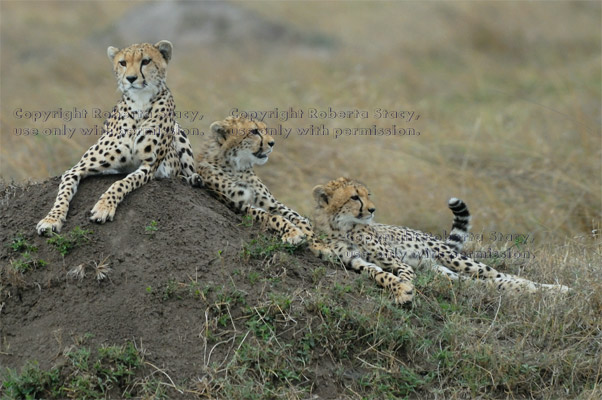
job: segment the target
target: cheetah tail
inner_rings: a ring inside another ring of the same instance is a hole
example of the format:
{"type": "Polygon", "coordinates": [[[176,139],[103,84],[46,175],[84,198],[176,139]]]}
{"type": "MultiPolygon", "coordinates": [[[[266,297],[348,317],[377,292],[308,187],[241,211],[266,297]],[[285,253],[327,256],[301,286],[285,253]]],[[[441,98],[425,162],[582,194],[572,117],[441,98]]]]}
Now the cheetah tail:
{"type": "Polygon", "coordinates": [[[449,236],[445,243],[457,252],[461,252],[468,237],[468,233],[470,229],[471,216],[467,206],[462,200],[455,198],[451,198],[448,202],[449,209],[453,212],[454,216],[452,228],[449,236]]]}

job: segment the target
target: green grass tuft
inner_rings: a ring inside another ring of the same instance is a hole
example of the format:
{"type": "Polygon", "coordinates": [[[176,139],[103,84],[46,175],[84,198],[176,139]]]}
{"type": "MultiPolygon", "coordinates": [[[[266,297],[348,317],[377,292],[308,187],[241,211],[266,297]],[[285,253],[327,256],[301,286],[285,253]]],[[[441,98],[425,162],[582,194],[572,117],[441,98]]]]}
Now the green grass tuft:
{"type": "Polygon", "coordinates": [[[70,362],[59,367],[53,367],[46,371],[41,369],[35,361],[26,363],[20,372],[10,369],[0,371],[2,378],[2,387],[7,399],[36,399],[47,398],[98,399],[112,397],[115,393],[127,398],[136,396],[139,388],[148,387],[143,385],[133,385],[136,376],[143,366],[143,357],[132,341],[126,344],[119,346],[102,346],[93,351],[87,347],[75,347],[65,352],[65,356],[70,362]]]}
{"type": "Polygon", "coordinates": [[[283,252],[291,254],[299,247],[282,242],[278,237],[269,235],[263,235],[263,234],[258,237],[249,241],[243,245],[242,256],[245,259],[266,259],[279,252],[283,252]]]}
{"type": "Polygon", "coordinates": [[[83,245],[89,242],[90,238],[89,237],[93,232],[90,230],[85,230],[78,227],[76,227],[66,235],[54,234],[51,238],[47,240],[47,243],[53,245],[57,250],[63,257],[65,256],[74,249],[83,245]]]}

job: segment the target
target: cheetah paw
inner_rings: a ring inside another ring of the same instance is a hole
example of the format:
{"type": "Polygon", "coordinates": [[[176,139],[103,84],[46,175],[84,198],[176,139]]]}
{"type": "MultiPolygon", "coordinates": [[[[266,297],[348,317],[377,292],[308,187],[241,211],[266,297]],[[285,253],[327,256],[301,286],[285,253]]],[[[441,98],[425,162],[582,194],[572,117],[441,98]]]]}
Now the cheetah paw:
{"type": "Polygon", "coordinates": [[[59,218],[48,216],[38,222],[36,229],[39,236],[47,235],[49,236],[53,233],[59,233],[63,225],[64,221],[59,218]]]}
{"type": "Polygon", "coordinates": [[[282,237],[282,242],[288,244],[293,245],[297,245],[301,243],[305,240],[306,236],[303,232],[298,229],[294,230],[292,230],[284,235],[282,237]]]}
{"type": "Polygon", "coordinates": [[[190,176],[186,177],[182,177],[183,182],[187,183],[193,187],[201,188],[204,186],[203,183],[202,179],[200,175],[196,173],[195,173],[190,176]]]}
{"type": "Polygon", "coordinates": [[[116,209],[116,206],[109,204],[105,199],[101,198],[95,205],[91,211],[90,220],[99,223],[103,223],[107,221],[107,220],[112,221],[114,217],[116,209]]]}
{"type": "Polygon", "coordinates": [[[414,289],[413,285],[408,283],[398,282],[393,289],[393,293],[395,298],[395,303],[402,305],[411,302],[413,298],[414,294],[414,289]]]}

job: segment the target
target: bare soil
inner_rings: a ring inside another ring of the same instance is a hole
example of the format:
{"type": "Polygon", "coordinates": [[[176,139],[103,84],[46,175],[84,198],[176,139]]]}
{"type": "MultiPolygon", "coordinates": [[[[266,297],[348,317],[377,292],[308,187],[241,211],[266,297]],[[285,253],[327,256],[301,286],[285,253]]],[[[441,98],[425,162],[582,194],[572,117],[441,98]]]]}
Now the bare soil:
{"type": "MultiPolygon", "coordinates": [[[[179,384],[189,385],[202,379],[208,352],[215,341],[205,335],[208,321],[213,320],[220,293],[242,293],[245,308],[262,300],[275,285],[282,292],[293,295],[311,290],[314,285],[313,270],[322,264],[305,248],[298,249],[284,262],[243,257],[243,244],[264,234],[259,227],[247,227],[242,219],[203,190],[191,188],[177,181],[164,180],[154,181],[128,195],[118,209],[114,221],[99,225],[88,221],[89,212],[99,197],[119,176],[89,177],[82,182],[72,202],[68,217],[60,235],[66,235],[76,227],[91,230],[90,240],[63,256],[35,232],[36,223],[50,210],[58,188],[59,178],[21,187],[5,186],[0,210],[0,263],[3,269],[0,304],[0,366],[19,369],[28,360],[37,360],[44,369],[64,363],[63,350],[86,336],[86,344],[93,348],[105,344],[121,344],[133,340],[145,350],[145,360],[162,369],[179,384]],[[22,274],[8,274],[9,268],[21,255],[10,247],[17,235],[22,235],[39,250],[33,256],[47,262],[48,266],[33,268],[22,274]],[[93,267],[105,261],[112,268],[107,279],[97,280],[93,267]],[[83,263],[87,275],[81,279],[68,276],[68,271],[83,263]],[[258,283],[250,277],[257,270],[262,277],[277,276],[276,280],[263,279],[258,283]],[[156,232],[146,230],[156,220],[156,232]]],[[[312,389],[327,398],[335,396],[337,387],[328,382],[312,389]]],[[[233,355],[218,345],[212,355],[212,363],[233,355]]],[[[329,376],[328,368],[315,364],[315,376],[329,376]]],[[[234,318],[243,311],[233,309],[228,311],[234,318]]]]}

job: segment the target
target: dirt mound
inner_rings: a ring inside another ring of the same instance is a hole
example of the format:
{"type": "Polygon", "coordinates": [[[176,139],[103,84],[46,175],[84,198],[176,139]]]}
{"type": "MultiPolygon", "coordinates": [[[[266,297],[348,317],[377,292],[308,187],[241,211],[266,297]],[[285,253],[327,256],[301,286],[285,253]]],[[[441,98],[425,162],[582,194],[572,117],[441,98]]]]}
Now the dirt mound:
{"type": "MultiPolygon", "coordinates": [[[[291,248],[229,210],[204,191],[170,180],[153,181],[127,196],[117,211],[115,221],[97,226],[86,219],[96,200],[119,176],[86,178],[80,185],[61,235],[49,239],[36,236],[35,226],[50,208],[58,188],[59,178],[25,187],[0,187],[0,399],[223,399],[476,398],[535,398],[599,398],[599,359],[600,296],[596,255],[579,262],[584,282],[593,282],[591,288],[567,297],[549,293],[504,298],[474,282],[451,283],[445,278],[422,270],[415,279],[417,295],[410,307],[398,307],[370,279],[315,259],[306,247],[291,248]],[[553,371],[565,371],[542,389],[553,371]]],[[[538,269],[560,264],[566,252],[561,248],[556,255],[542,257],[538,269]]]]}
{"type": "MultiPolygon", "coordinates": [[[[68,218],[60,236],[66,241],[73,238],[74,246],[64,257],[60,253],[61,248],[36,235],[35,226],[50,208],[58,188],[59,178],[23,187],[5,188],[1,206],[0,237],[0,279],[0,365],[19,369],[28,360],[37,360],[43,370],[65,362],[64,349],[84,341],[89,348],[132,341],[145,349],[145,360],[167,373],[185,387],[201,380],[211,362],[223,363],[233,358],[232,346],[211,347],[222,341],[220,330],[244,332],[245,324],[238,326],[235,319],[256,313],[257,305],[275,296],[294,296],[314,287],[316,268],[325,267],[305,249],[291,249],[264,235],[258,227],[248,227],[242,219],[202,190],[192,189],[177,181],[154,181],[128,195],[119,207],[114,221],[100,226],[88,221],[87,217],[96,200],[118,176],[85,178],[72,202],[68,218]],[[78,277],[74,268],[83,264],[84,277],[78,277]],[[99,279],[98,273],[106,272],[107,279],[99,279]]],[[[182,394],[175,390],[169,398],[182,394]]]]}

